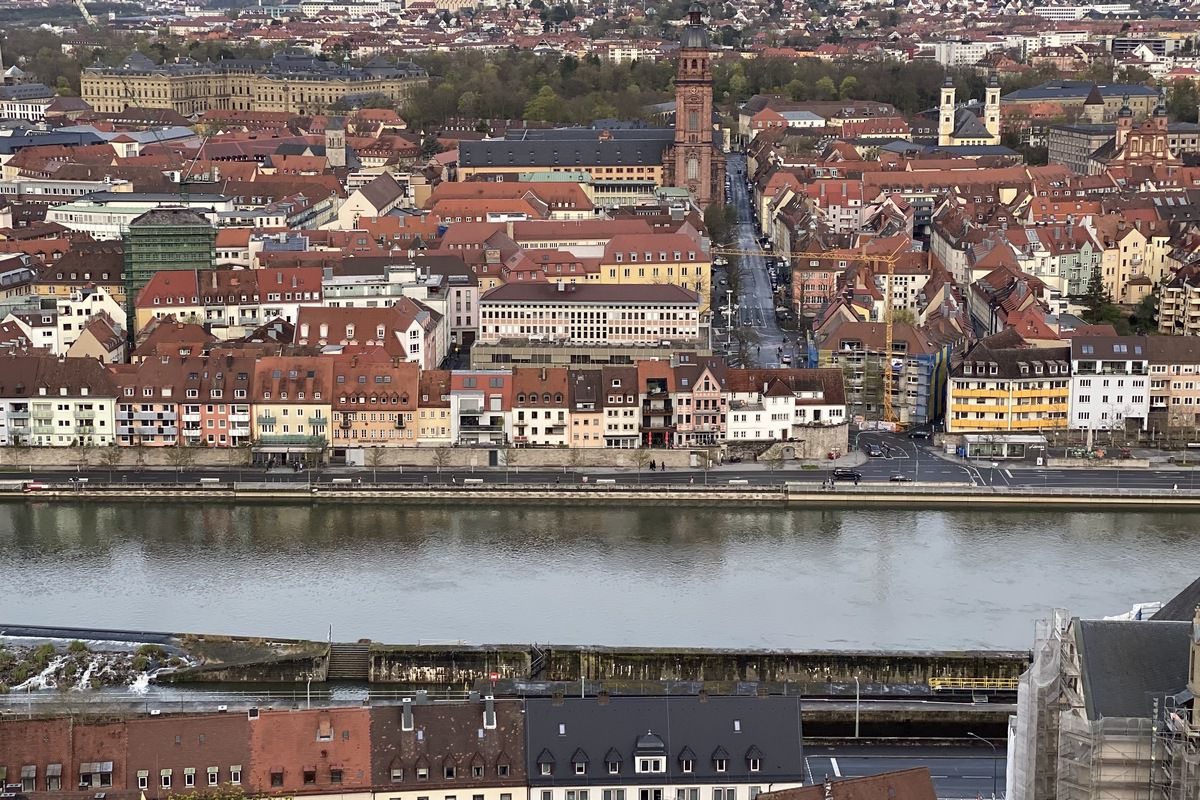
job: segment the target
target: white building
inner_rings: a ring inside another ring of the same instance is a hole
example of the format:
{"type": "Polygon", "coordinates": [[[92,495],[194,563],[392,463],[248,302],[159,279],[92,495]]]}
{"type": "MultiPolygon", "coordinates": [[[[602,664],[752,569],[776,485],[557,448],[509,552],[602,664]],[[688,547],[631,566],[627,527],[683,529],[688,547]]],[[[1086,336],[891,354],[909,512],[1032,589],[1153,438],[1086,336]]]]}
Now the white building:
{"type": "Polygon", "coordinates": [[[83,446],[105,446],[114,444],[116,386],[104,364],[92,358],[69,359],[53,356],[22,356],[10,355],[0,359],[0,444],[50,447],[83,446]]]}
{"type": "Polygon", "coordinates": [[[726,441],[781,441],[800,438],[801,428],[840,425],[847,423],[844,391],[839,370],[826,369],[746,369],[728,371],[729,406],[726,423],[726,441]]]}
{"type": "Polygon", "coordinates": [[[1125,337],[1083,337],[1073,339],[1071,345],[1072,374],[1071,381],[1070,427],[1077,430],[1107,431],[1120,430],[1146,430],[1150,406],[1147,349],[1144,337],[1129,336],[1125,337]]]}
{"type": "Polygon", "coordinates": [[[701,338],[699,295],[691,291],[669,284],[631,285],[596,285],[565,283],[561,281],[554,283],[508,283],[485,292],[479,300],[479,342],[494,343],[506,338],[575,342],[583,344],[658,344],[664,341],[694,343],[701,338]]]}
{"type": "Polygon", "coordinates": [[[1132,6],[1128,3],[1102,3],[1090,5],[1052,5],[1035,7],[1032,11],[1034,15],[1045,19],[1057,21],[1073,21],[1082,19],[1094,11],[1099,14],[1128,14],[1132,12],[1132,6]]]}
{"type": "Polygon", "coordinates": [[[118,240],[128,231],[129,223],[144,213],[160,207],[188,207],[215,224],[221,214],[235,210],[232,199],[221,195],[124,192],[103,191],[82,196],[70,202],[47,209],[46,221],[60,224],[71,230],[87,233],[97,240],[118,240]]]}

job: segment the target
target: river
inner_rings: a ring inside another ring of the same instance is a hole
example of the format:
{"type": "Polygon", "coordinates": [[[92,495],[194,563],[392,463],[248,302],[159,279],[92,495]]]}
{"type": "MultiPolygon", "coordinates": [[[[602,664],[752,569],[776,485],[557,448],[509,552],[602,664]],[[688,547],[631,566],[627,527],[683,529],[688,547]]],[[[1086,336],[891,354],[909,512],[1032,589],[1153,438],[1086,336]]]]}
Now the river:
{"type": "Polygon", "coordinates": [[[1166,600],[1196,577],[1199,515],[1182,513],[924,510],[913,508],[852,510],[572,507],[400,507],[383,504],[306,505],[82,504],[12,502],[0,504],[0,567],[11,582],[0,602],[0,622],[316,638],[346,641],[512,643],[538,642],[659,646],[811,648],[1029,648],[1035,621],[1057,606],[1086,617],[1121,613],[1137,601],[1166,600]]]}

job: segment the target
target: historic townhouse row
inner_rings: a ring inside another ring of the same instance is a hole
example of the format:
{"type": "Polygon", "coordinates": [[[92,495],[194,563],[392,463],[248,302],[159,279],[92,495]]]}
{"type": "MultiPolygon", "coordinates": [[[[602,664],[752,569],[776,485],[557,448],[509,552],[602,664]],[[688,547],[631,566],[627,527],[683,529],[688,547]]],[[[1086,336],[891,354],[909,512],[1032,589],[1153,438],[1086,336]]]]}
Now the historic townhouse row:
{"type": "Polygon", "coordinates": [[[0,722],[0,776],[8,790],[34,800],[89,800],[102,792],[108,800],[164,800],[217,789],[239,790],[250,796],[391,800],[754,800],[762,792],[800,786],[804,778],[800,700],[796,697],[601,697],[581,699],[544,698],[426,702],[407,700],[398,706],[246,711],[213,714],[140,716],[123,719],[13,719],[0,722]]]}
{"type": "Polygon", "coordinates": [[[632,365],[591,368],[521,367],[510,370],[424,370],[420,363],[382,345],[345,348],[335,354],[258,356],[234,349],[202,352],[202,343],[185,342],[157,348],[140,348],[135,364],[106,365],[95,359],[21,355],[3,355],[0,365],[0,442],[10,446],[186,446],[303,449],[437,446],[475,444],[540,447],[631,448],[644,445],[680,447],[715,445],[730,441],[783,441],[801,437],[806,428],[844,427],[847,419],[841,371],[826,369],[730,369],[717,359],[677,355],[673,362],[642,361],[632,365]]]}

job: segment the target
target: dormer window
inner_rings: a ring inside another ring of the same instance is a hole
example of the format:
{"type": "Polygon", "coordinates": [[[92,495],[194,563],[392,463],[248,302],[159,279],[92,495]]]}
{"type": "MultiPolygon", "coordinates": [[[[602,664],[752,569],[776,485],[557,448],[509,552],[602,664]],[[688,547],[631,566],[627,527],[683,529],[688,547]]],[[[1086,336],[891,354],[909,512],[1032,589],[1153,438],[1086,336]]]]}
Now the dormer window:
{"type": "Polygon", "coordinates": [[[761,760],[756,758],[751,758],[748,762],[750,772],[759,772],[761,768],[761,760]]]}
{"type": "Polygon", "coordinates": [[[727,767],[728,763],[727,759],[719,758],[714,760],[714,767],[716,772],[720,773],[724,773],[727,771],[727,767]]]}
{"type": "Polygon", "coordinates": [[[681,771],[684,773],[692,773],[694,769],[694,761],[691,759],[684,759],[680,762],[681,766],[681,771]]]}

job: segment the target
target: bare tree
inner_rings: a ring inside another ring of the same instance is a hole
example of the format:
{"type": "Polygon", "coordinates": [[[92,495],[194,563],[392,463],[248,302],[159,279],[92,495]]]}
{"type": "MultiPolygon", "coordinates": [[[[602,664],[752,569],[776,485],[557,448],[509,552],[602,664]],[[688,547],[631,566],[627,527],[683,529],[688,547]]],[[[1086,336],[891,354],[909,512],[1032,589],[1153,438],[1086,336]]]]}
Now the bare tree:
{"type": "Polygon", "coordinates": [[[567,463],[571,471],[577,471],[586,464],[586,454],[583,449],[576,447],[572,447],[569,451],[567,463]]]}
{"type": "Polygon", "coordinates": [[[433,456],[433,463],[439,473],[445,468],[450,465],[452,454],[451,448],[444,446],[440,446],[435,449],[433,456]]]}
{"type": "Polygon", "coordinates": [[[192,466],[196,460],[196,454],[193,448],[181,441],[173,447],[167,448],[166,459],[169,465],[176,468],[177,472],[181,472],[186,468],[192,466]]]}
{"type": "Polygon", "coordinates": [[[383,463],[385,452],[384,448],[380,447],[372,447],[368,449],[366,458],[367,464],[372,470],[372,482],[377,484],[377,470],[383,463]]]}
{"type": "Polygon", "coordinates": [[[113,483],[113,472],[114,468],[120,465],[123,459],[123,451],[117,445],[113,444],[100,450],[98,457],[100,464],[108,469],[109,473],[109,483],[113,483]]]}
{"type": "Polygon", "coordinates": [[[652,454],[648,448],[639,447],[632,453],[632,459],[637,469],[638,479],[640,484],[640,479],[641,471],[648,466],[652,459],[652,454]]]}

